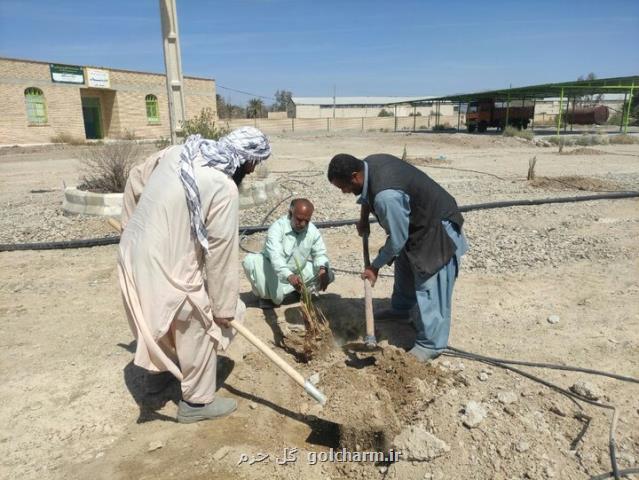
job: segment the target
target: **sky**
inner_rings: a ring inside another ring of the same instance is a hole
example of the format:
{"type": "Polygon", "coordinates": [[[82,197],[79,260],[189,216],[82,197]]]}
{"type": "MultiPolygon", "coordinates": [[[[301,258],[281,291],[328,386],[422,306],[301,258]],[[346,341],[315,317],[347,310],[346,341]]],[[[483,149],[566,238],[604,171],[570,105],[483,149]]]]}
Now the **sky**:
{"type": "MultiPolygon", "coordinates": [[[[282,0],[237,0],[217,1],[177,0],[183,74],[217,79],[218,93],[235,103],[243,104],[253,96],[262,95],[267,105],[276,90],[290,90],[296,96],[332,96],[334,87],[338,96],[417,96],[440,95],[551,82],[570,81],[594,71],[598,78],[639,74],[639,0],[472,1],[282,0]]],[[[79,65],[91,65],[163,73],[164,65],[158,0],[70,1],[0,0],[0,56],[79,65]]]]}

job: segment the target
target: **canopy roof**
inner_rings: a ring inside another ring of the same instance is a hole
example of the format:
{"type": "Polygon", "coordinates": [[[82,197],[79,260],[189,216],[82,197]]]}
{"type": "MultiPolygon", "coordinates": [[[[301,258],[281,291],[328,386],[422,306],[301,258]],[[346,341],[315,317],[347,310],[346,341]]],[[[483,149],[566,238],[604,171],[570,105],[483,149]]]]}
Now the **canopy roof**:
{"type": "Polygon", "coordinates": [[[505,101],[509,99],[525,99],[542,98],[571,97],[598,94],[625,94],[639,87],[639,76],[619,77],[558,83],[553,83],[469,93],[457,94],[435,97],[426,97],[405,102],[393,102],[388,105],[407,103],[413,106],[436,101],[467,102],[485,99],[491,99],[497,101],[505,101]]]}

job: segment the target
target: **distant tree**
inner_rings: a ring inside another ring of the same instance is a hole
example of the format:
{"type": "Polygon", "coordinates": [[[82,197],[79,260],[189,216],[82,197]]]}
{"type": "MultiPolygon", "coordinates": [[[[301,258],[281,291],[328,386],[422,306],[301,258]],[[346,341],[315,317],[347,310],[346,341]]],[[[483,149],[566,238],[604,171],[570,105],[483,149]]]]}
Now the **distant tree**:
{"type": "Polygon", "coordinates": [[[392,117],[394,116],[392,112],[385,110],[387,109],[382,108],[378,114],[378,117],[392,117]]]}
{"type": "Polygon", "coordinates": [[[228,129],[216,125],[216,121],[214,111],[208,107],[201,110],[199,114],[183,122],[182,127],[182,135],[185,137],[195,134],[200,134],[203,138],[217,140],[228,133],[228,129]]]}
{"type": "Polygon", "coordinates": [[[245,118],[245,109],[237,105],[233,105],[230,101],[226,100],[220,95],[216,93],[217,114],[219,119],[245,118]]]}
{"type": "MultiPolygon", "coordinates": [[[[597,94],[595,95],[587,95],[579,96],[575,97],[575,101],[576,105],[590,105],[602,102],[603,94],[597,94]]],[[[589,81],[596,80],[596,73],[591,72],[585,76],[581,76],[576,80],[579,82],[585,82],[589,81]]]]}
{"type": "Polygon", "coordinates": [[[257,98],[252,98],[254,99],[249,100],[246,111],[247,114],[247,118],[261,118],[265,116],[265,108],[264,103],[261,99],[257,98]]]}
{"type": "Polygon", "coordinates": [[[292,92],[285,90],[277,90],[274,95],[275,99],[275,103],[271,104],[271,111],[276,112],[281,112],[286,111],[289,118],[294,117],[295,113],[295,106],[292,100],[292,92]]]}

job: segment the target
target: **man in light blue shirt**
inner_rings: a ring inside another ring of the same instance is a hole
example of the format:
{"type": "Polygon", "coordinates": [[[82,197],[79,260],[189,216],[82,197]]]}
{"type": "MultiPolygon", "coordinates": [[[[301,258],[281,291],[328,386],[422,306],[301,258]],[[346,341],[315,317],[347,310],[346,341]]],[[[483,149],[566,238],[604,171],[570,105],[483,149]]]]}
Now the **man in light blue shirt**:
{"type": "Polygon", "coordinates": [[[244,271],[251,284],[253,293],[260,299],[260,308],[271,308],[281,304],[286,295],[300,290],[304,283],[311,291],[325,291],[327,287],[334,279],[334,274],[330,269],[325,245],[318,229],[310,222],[315,207],[308,199],[300,198],[291,202],[288,214],[278,219],[269,228],[265,245],[261,253],[247,255],[243,262],[244,271]]]}
{"type": "Polygon", "coordinates": [[[359,195],[357,202],[361,205],[361,216],[357,227],[359,235],[368,234],[370,213],[374,214],[387,235],[387,240],[378,255],[362,273],[362,278],[367,278],[374,285],[380,268],[395,261],[395,276],[390,311],[376,313],[376,317],[390,317],[396,320],[409,318],[409,312],[415,307],[414,322],[417,334],[415,344],[410,353],[423,362],[438,357],[447,346],[450,330],[453,287],[458,274],[462,255],[469,249],[462,231],[463,218],[454,198],[424,172],[394,156],[383,154],[371,155],[362,160],[347,154],[338,154],[331,160],[328,170],[328,180],[343,192],[359,195]]]}

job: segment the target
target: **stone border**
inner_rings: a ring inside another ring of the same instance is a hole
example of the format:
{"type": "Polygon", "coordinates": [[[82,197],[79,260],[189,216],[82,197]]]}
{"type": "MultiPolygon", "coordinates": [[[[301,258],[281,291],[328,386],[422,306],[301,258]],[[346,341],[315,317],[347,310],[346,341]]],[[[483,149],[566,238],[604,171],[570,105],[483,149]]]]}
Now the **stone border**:
{"type": "MultiPolygon", "coordinates": [[[[66,213],[117,217],[121,216],[123,193],[115,193],[101,194],[80,190],[76,187],[67,187],[64,191],[63,209],[66,213]]],[[[240,209],[248,208],[281,198],[282,194],[274,177],[268,176],[267,177],[253,182],[243,182],[239,190],[240,209]]]]}
{"type": "Polygon", "coordinates": [[[111,193],[103,194],[90,192],[77,189],[77,187],[66,187],[64,193],[63,210],[68,213],[102,216],[108,216],[119,217],[121,214],[123,199],[123,193],[111,193]]]}

